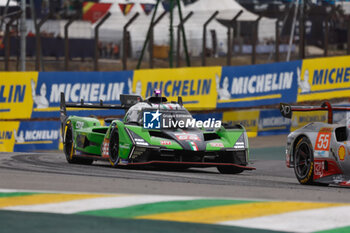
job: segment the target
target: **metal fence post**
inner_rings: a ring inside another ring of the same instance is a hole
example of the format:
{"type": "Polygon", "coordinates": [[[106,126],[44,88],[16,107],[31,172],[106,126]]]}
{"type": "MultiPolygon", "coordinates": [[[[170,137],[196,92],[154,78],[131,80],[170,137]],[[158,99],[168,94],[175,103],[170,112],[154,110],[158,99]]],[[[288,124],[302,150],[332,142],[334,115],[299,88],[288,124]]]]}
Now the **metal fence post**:
{"type": "Polygon", "coordinates": [[[279,22],[280,22],[278,18],[276,21],[275,28],[275,34],[276,32],[275,37],[275,61],[278,62],[279,62],[280,58],[279,59],[280,52],[279,48],[280,42],[280,37],[279,22]]]}
{"type": "Polygon", "coordinates": [[[252,48],[252,64],[256,64],[256,47],[258,39],[258,25],[260,20],[262,16],[259,16],[257,20],[255,22],[254,20],[253,31],[252,48]]]}
{"type": "Polygon", "coordinates": [[[69,58],[70,60],[69,53],[69,45],[68,30],[70,25],[74,22],[75,18],[70,19],[65,25],[64,28],[65,44],[65,63],[64,67],[65,71],[68,71],[69,65],[69,58]]]}
{"type": "Polygon", "coordinates": [[[207,26],[219,13],[219,11],[215,11],[208,20],[204,23],[203,27],[203,31],[202,46],[202,66],[206,66],[206,36],[207,26]]]}
{"type": "Polygon", "coordinates": [[[164,11],[152,24],[150,28],[149,35],[149,68],[153,68],[154,66],[153,61],[154,53],[153,55],[154,39],[154,28],[166,14],[168,12],[164,11]]]}
{"type": "Polygon", "coordinates": [[[97,24],[94,30],[95,38],[95,48],[94,65],[94,70],[97,71],[99,70],[98,62],[99,56],[98,43],[99,45],[99,29],[102,24],[110,17],[111,13],[109,12],[103,16],[97,24]]]}
{"type": "Polygon", "coordinates": [[[347,54],[350,55],[350,18],[348,19],[347,28],[347,54]]]}
{"type": "Polygon", "coordinates": [[[193,11],[192,11],[190,12],[189,12],[187,16],[178,24],[177,33],[177,42],[176,59],[176,66],[179,67],[180,65],[180,55],[181,39],[181,32],[184,25],[189,18],[193,15],[193,11]]]}
{"type": "Polygon", "coordinates": [[[304,59],[305,57],[305,22],[305,13],[306,7],[305,0],[304,0],[303,5],[302,5],[300,10],[301,14],[299,20],[299,55],[300,59],[304,59]]]}
{"type": "Polygon", "coordinates": [[[127,29],[132,22],[139,16],[139,12],[136,12],[133,17],[124,25],[123,32],[123,62],[122,60],[123,66],[123,70],[127,70],[127,65],[128,49],[128,45],[130,42],[127,38],[127,29]]]}
{"type": "Polygon", "coordinates": [[[5,71],[8,71],[9,69],[10,50],[10,27],[13,23],[15,21],[21,16],[22,12],[23,11],[21,11],[14,15],[10,18],[9,22],[6,23],[5,36],[5,71]]]}
{"type": "Polygon", "coordinates": [[[231,27],[232,25],[238,18],[243,12],[243,10],[242,10],[238,12],[234,18],[230,21],[227,32],[227,66],[230,66],[231,64],[232,50],[231,33],[232,35],[231,31],[231,27]]]}

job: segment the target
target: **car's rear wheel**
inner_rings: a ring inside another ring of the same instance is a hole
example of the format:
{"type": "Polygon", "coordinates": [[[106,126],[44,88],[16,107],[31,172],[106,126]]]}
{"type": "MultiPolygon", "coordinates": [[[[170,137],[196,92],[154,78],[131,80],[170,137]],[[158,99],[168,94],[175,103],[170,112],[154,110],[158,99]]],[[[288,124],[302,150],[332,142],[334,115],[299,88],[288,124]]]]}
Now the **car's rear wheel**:
{"type": "Polygon", "coordinates": [[[114,128],[111,133],[110,137],[109,152],[109,160],[112,166],[115,167],[118,165],[119,159],[119,136],[118,129],[116,128],[114,128]]]}
{"type": "Polygon", "coordinates": [[[74,147],[73,138],[73,132],[71,122],[67,122],[65,126],[65,133],[64,137],[63,150],[65,154],[66,159],[68,163],[76,164],[80,164],[91,165],[93,162],[93,160],[91,159],[80,158],[74,157],[74,150],[73,145],[74,147]]]}
{"type": "Polygon", "coordinates": [[[303,137],[298,140],[298,141],[294,149],[294,171],[296,176],[298,180],[301,184],[313,184],[313,176],[314,162],[312,145],[310,141],[307,137],[303,137]]]}
{"type": "Polygon", "coordinates": [[[222,174],[238,174],[243,172],[245,170],[243,169],[238,167],[232,166],[217,166],[218,171],[222,174]]]}

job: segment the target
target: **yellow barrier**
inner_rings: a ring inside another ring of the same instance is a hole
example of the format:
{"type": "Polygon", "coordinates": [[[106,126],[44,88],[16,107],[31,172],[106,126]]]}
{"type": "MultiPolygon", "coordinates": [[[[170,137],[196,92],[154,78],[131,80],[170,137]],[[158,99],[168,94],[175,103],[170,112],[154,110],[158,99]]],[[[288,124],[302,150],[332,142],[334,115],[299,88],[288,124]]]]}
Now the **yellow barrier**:
{"type": "Polygon", "coordinates": [[[350,97],[350,56],[345,56],[343,57],[325,58],[309,59],[303,60],[302,69],[299,73],[299,79],[298,81],[299,87],[297,99],[298,102],[325,99],[337,98],[350,97]]]}
{"type": "Polygon", "coordinates": [[[258,110],[246,110],[242,111],[234,111],[224,112],[223,115],[223,120],[221,121],[233,124],[242,124],[246,129],[249,138],[250,137],[255,137],[257,136],[258,128],[258,124],[260,111],[258,110]]]}
{"type": "Polygon", "coordinates": [[[221,67],[203,67],[199,68],[164,69],[150,70],[136,70],[134,73],[132,91],[143,96],[152,96],[154,89],[158,89],[162,90],[162,95],[168,97],[170,101],[176,101],[178,96],[182,96],[185,105],[188,109],[195,110],[215,109],[217,100],[216,81],[216,76],[221,77],[221,67]]]}
{"type": "Polygon", "coordinates": [[[38,72],[0,72],[0,119],[17,119],[19,118],[23,119],[27,119],[31,117],[33,105],[32,90],[33,86],[34,88],[38,78],[38,72]]]}

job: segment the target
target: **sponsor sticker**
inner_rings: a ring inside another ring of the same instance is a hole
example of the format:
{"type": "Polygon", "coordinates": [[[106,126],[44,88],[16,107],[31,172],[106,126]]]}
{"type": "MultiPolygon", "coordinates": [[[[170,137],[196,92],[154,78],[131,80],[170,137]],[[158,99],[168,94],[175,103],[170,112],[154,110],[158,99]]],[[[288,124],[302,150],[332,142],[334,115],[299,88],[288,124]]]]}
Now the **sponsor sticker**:
{"type": "Polygon", "coordinates": [[[315,175],[318,176],[322,177],[323,175],[324,166],[324,162],[315,162],[315,175]]]}
{"type": "Polygon", "coordinates": [[[211,143],[209,144],[213,147],[220,147],[220,148],[224,147],[223,143],[211,143]]]}
{"type": "Polygon", "coordinates": [[[201,141],[201,140],[197,135],[191,134],[177,134],[176,136],[178,140],[184,141],[186,140],[197,141],[201,141]]]}
{"type": "Polygon", "coordinates": [[[165,141],[163,140],[159,143],[162,145],[170,145],[173,143],[170,141],[165,141]]]}
{"type": "Polygon", "coordinates": [[[341,145],[338,150],[338,155],[340,160],[343,161],[345,159],[346,151],[345,147],[342,145],[341,145]]]}
{"type": "Polygon", "coordinates": [[[314,174],[321,177],[323,176],[324,164],[324,162],[316,162],[314,163],[314,167],[315,169],[314,174]]]}
{"type": "Polygon", "coordinates": [[[329,151],[321,150],[319,151],[315,151],[315,156],[326,158],[329,157],[329,151]]]}

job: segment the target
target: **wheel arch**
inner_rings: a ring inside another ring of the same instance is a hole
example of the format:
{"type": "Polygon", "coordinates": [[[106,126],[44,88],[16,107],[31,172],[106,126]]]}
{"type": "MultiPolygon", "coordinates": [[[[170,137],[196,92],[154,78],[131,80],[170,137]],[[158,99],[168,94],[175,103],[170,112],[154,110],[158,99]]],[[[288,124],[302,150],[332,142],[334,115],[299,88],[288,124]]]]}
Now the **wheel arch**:
{"type": "Polygon", "coordinates": [[[294,162],[294,158],[295,160],[294,155],[295,157],[294,153],[297,143],[299,142],[301,138],[305,137],[306,138],[311,142],[312,148],[313,150],[313,146],[314,146],[309,136],[303,133],[302,133],[298,135],[294,140],[292,144],[291,151],[291,162],[294,162]]]}

